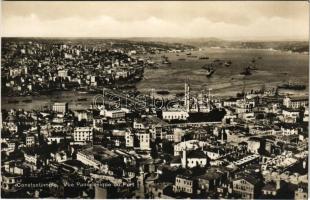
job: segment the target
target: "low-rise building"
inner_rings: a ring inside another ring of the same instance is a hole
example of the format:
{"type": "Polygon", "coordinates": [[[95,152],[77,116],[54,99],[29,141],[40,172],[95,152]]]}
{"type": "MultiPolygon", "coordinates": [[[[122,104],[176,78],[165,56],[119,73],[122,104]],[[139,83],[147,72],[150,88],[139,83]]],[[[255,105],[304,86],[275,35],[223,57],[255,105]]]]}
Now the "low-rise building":
{"type": "Polygon", "coordinates": [[[169,110],[165,111],[162,111],[162,116],[164,120],[169,120],[167,121],[176,120],[187,120],[187,119],[189,116],[188,112],[180,110],[169,110]]]}
{"type": "Polygon", "coordinates": [[[283,100],[283,105],[288,108],[291,108],[296,109],[308,106],[308,97],[285,97],[283,100]]]}
{"type": "Polygon", "coordinates": [[[306,184],[299,184],[297,189],[295,190],[294,195],[294,199],[299,200],[304,200],[308,199],[308,185],[306,184]]]}
{"type": "Polygon", "coordinates": [[[195,192],[196,186],[196,181],[190,177],[181,175],[177,175],[175,180],[175,184],[173,186],[173,191],[177,193],[180,192],[184,192],[189,194],[193,194],[195,192]]]}
{"type": "Polygon", "coordinates": [[[93,128],[91,127],[77,127],[74,129],[73,138],[75,142],[93,142],[93,128]]]}
{"type": "Polygon", "coordinates": [[[238,178],[233,181],[232,185],[232,189],[233,193],[237,198],[248,199],[253,199],[257,198],[258,193],[259,189],[258,186],[259,182],[260,181],[255,178],[249,175],[245,175],[242,177],[238,178]]]}
{"type": "Polygon", "coordinates": [[[54,112],[65,113],[68,111],[68,103],[61,102],[57,102],[53,104],[52,109],[54,112]]]}

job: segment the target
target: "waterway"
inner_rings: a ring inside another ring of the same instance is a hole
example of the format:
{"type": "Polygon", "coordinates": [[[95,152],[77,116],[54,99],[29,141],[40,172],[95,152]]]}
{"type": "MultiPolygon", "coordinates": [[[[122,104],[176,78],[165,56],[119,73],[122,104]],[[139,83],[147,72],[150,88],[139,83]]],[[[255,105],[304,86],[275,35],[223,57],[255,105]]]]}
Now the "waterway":
{"type": "MultiPolygon", "coordinates": [[[[184,53],[167,53],[147,56],[160,63],[162,55],[167,56],[172,65],[167,65],[161,64],[158,69],[145,68],[144,79],[137,84],[137,89],[143,93],[148,94],[153,87],[156,90],[166,90],[173,94],[183,91],[186,78],[191,86],[191,92],[195,93],[210,89],[213,96],[232,96],[244,89],[248,91],[252,89],[260,89],[264,84],[267,89],[288,81],[302,83],[307,85],[307,89],[297,94],[308,95],[309,70],[308,65],[308,55],[291,53],[278,51],[247,49],[225,49],[207,48],[200,51],[192,52],[192,56],[198,57],[189,57],[184,53]],[[205,72],[201,67],[215,60],[216,58],[224,61],[231,60],[233,64],[229,67],[221,66],[216,67],[215,73],[209,78],[206,77],[205,72]],[[256,65],[258,69],[249,76],[239,75],[243,68],[248,66],[252,59],[259,57],[262,59],[256,59],[256,65]],[[208,56],[209,60],[202,60],[198,58],[201,56],[208,56]],[[185,60],[178,60],[181,58],[185,58],[185,60]]],[[[1,102],[2,109],[21,108],[27,110],[40,109],[46,106],[50,106],[54,102],[69,102],[69,108],[75,110],[89,108],[92,104],[95,94],[83,94],[72,91],[65,91],[61,92],[54,92],[48,95],[44,95],[29,97],[2,97],[1,102]],[[8,103],[13,100],[19,101],[17,103],[8,103]],[[82,98],[86,98],[86,101],[77,101],[82,98]],[[33,100],[30,102],[22,102],[25,100],[33,100]]]]}

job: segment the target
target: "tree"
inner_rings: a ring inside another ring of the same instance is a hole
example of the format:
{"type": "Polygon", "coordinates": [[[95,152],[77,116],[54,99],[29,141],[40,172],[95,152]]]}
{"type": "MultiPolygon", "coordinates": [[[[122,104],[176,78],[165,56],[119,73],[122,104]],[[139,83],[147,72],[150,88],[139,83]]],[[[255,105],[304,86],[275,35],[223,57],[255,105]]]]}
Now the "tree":
{"type": "Polygon", "coordinates": [[[150,153],[153,159],[158,158],[158,148],[156,143],[155,142],[151,142],[151,146],[150,144],[151,148],[151,152],[150,153]]]}
{"type": "Polygon", "coordinates": [[[163,141],[162,149],[163,153],[169,154],[173,154],[174,153],[173,142],[167,141],[163,141]]]}

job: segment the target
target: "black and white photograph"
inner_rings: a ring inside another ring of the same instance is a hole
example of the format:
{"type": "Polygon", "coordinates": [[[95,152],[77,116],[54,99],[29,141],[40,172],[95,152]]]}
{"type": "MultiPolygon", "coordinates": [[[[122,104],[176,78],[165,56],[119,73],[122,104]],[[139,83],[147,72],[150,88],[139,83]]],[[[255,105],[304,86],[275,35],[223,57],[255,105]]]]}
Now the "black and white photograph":
{"type": "Polygon", "coordinates": [[[1,1],[1,199],[8,199],[287,199],[308,200],[309,78],[309,1],[1,1]]]}

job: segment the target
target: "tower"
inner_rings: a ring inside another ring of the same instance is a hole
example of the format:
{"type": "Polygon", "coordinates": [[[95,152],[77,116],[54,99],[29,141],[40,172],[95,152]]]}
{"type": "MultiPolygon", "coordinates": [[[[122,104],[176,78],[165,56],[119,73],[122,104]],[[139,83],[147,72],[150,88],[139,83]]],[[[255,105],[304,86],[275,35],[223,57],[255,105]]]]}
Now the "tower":
{"type": "Polygon", "coordinates": [[[181,161],[182,165],[182,168],[186,168],[187,167],[186,162],[187,164],[186,150],[186,141],[185,143],[185,147],[182,152],[182,157],[181,161]]]}
{"type": "Polygon", "coordinates": [[[190,107],[190,87],[186,80],[185,84],[185,88],[183,89],[185,89],[184,94],[184,105],[187,113],[188,111],[189,113],[190,107]]]}
{"type": "Polygon", "coordinates": [[[103,102],[102,109],[103,110],[105,110],[105,88],[103,88],[103,98],[102,96],[103,101],[102,104],[103,102]]]}
{"type": "Polygon", "coordinates": [[[211,110],[211,90],[213,89],[209,88],[208,91],[208,95],[207,108],[210,113],[211,110]]]}

